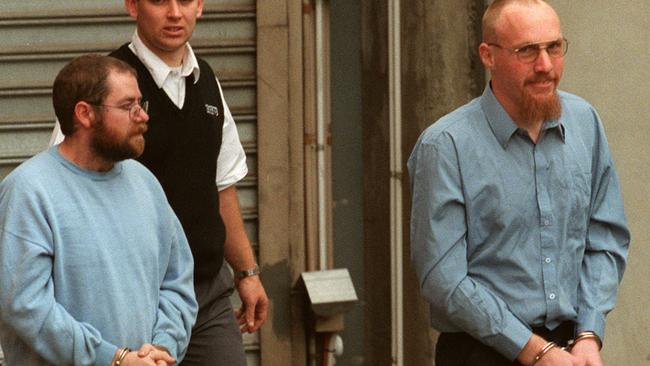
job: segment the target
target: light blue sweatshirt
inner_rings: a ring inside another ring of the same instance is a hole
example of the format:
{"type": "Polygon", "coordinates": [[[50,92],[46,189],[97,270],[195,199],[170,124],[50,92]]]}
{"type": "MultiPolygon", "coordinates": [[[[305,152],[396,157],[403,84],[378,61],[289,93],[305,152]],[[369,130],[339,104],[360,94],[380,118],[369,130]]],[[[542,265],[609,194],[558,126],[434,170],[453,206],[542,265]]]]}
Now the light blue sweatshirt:
{"type": "Polygon", "coordinates": [[[0,338],[7,365],[109,365],[118,347],[137,349],[144,343],[160,344],[168,348],[174,357],[182,356],[186,349],[197,310],[193,287],[193,262],[191,253],[181,226],[155,177],[137,161],[129,160],[117,163],[112,170],[102,173],[85,170],[66,161],[55,146],[37,155],[14,170],[0,185],[0,338]]]}

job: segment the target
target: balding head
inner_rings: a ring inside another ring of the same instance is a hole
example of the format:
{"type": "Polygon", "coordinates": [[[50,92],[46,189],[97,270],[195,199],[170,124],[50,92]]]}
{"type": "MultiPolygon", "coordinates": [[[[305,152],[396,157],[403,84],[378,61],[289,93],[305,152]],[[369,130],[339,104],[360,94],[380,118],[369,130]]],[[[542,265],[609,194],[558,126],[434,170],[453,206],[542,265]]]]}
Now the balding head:
{"type": "Polygon", "coordinates": [[[482,24],[482,41],[488,43],[500,43],[499,36],[500,22],[505,11],[511,6],[544,6],[549,8],[554,12],[549,4],[542,0],[494,0],[489,6],[483,15],[482,24]]]}

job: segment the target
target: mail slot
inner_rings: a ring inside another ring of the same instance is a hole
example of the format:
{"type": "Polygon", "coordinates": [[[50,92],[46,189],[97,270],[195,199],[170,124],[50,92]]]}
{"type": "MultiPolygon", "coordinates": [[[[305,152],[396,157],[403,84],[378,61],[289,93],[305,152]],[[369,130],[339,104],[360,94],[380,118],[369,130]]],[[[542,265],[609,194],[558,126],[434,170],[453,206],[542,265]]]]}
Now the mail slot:
{"type": "Polygon", "coordinates": [[[302,272],[301,277],[305,287],[311,308],[316,316],[316,332],[334,332],[343,330],[343,314],[351,308],[358,300],[357,295],[348,270],[344,269],[338,269],[308,272],[302,272]]]}

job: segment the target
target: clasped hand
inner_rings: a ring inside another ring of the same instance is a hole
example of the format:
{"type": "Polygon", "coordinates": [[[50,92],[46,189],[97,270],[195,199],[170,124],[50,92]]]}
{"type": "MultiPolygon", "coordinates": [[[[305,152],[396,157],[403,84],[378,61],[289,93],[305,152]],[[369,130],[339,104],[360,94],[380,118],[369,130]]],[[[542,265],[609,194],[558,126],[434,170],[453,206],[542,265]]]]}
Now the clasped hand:
{"type": "Polygon", "coordinates": [[[548,352],[535,366],[603,366],[602,360],[600,356],[599,347],[595,341],[591,340],[585,340],[575,344],[572,348],[570,352],[568,352],[560,348],[555,348],[548,352]]]}
{"type": "Polygon", "coordinates": [[[125,357],[123,363],[124,366],[171,366],[177,361],[166,351],[147,343],[143,345],[139,350],[130,352],[125,357]]]}

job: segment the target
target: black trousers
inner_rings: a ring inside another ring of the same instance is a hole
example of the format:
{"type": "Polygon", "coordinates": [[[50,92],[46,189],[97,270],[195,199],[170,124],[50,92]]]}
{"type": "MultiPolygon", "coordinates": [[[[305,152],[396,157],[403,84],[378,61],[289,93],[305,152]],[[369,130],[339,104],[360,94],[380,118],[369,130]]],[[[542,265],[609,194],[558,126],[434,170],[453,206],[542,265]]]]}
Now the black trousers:
{"type": "MultiPolygon", "coordinates": [[[[435,365],[438,366],[523,366],[518,362],[509,360],[492,348],[483,344],[466,333],[442,333],[439,338],[436,346],[435,365]]],[[[569,321],[563,323],[552,331],[549,330],[544,327],[534,327],[532,332],[538,335],[549,341],[553,341],[561,346],[566,346],[569,340],[573,338],[575,329],[575,324],[569,321]]]]}

